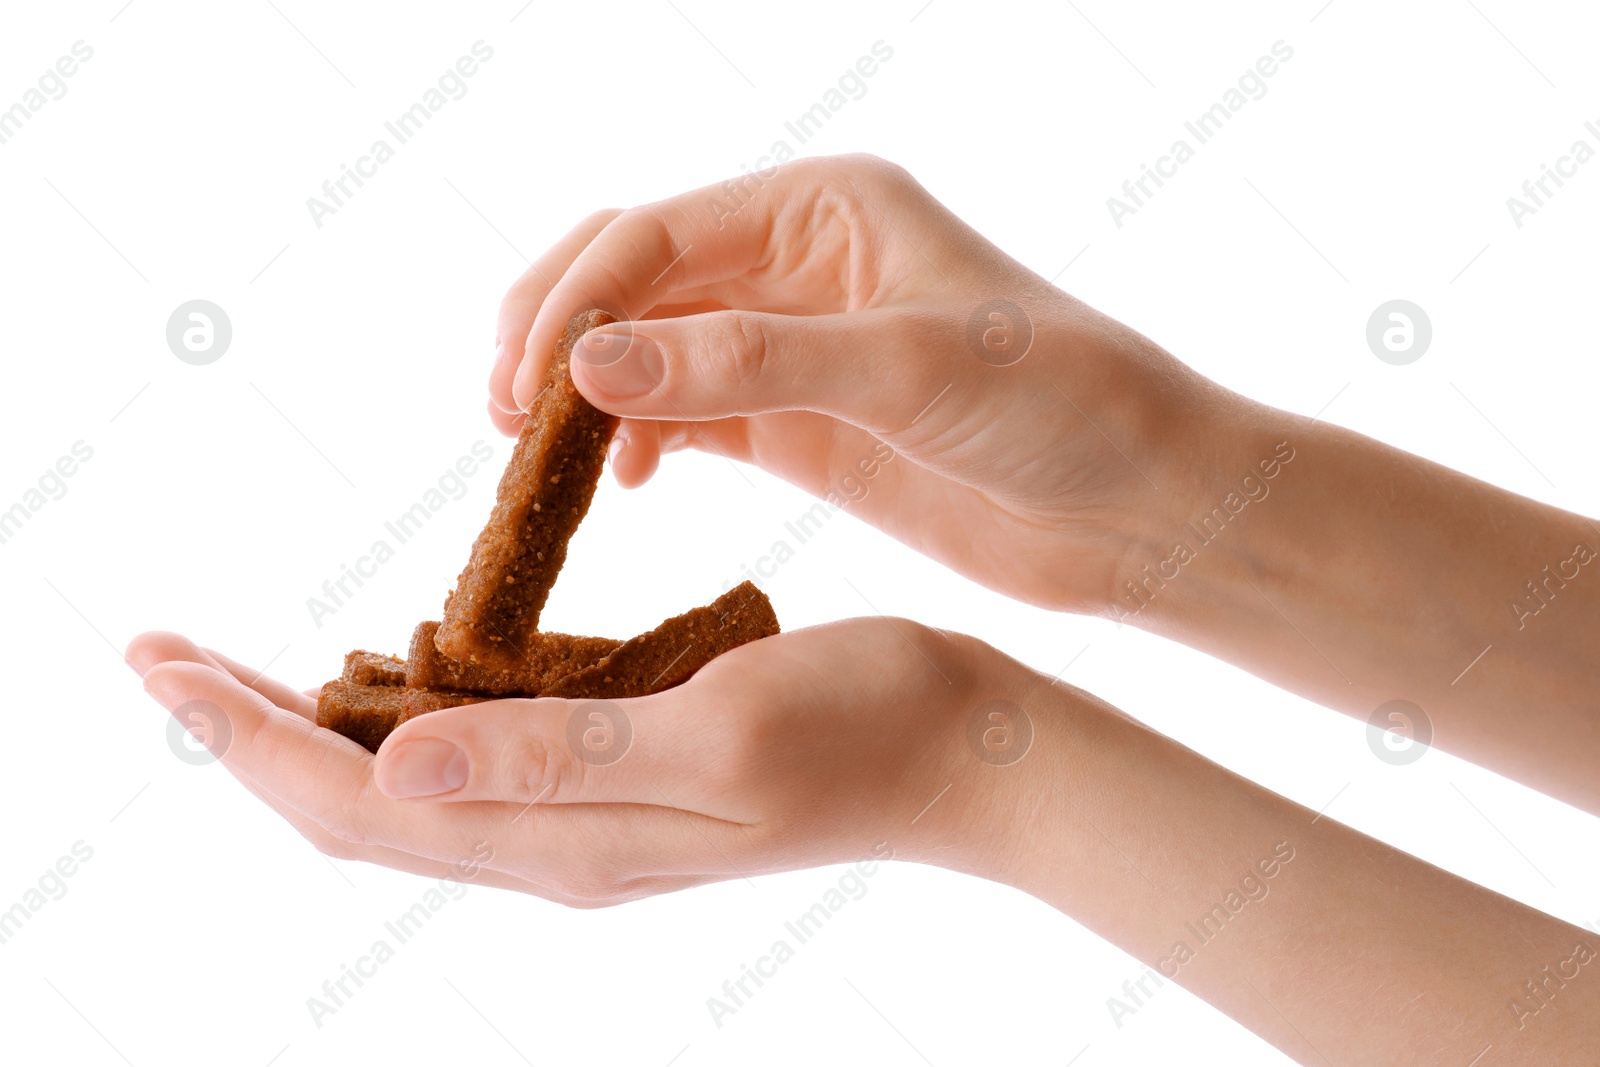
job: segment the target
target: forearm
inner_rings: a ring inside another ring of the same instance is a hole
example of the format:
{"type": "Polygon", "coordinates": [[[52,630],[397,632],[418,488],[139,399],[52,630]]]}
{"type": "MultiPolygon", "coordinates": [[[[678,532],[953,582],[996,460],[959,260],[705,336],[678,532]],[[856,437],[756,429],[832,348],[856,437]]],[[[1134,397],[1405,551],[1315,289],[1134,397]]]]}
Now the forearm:
{"type": "Polygon", "coordinates": [[[1419,706],[1439,746],[1591,811],[1600,811],[1600,653],[1600,529],[1583,517],[1532,501],[1346,430],[1231,397],[1195,420],[1181,502],[1162,519],[1172,544],[1152,533],[1148,560],[1130,555],[1115,586],[1112,615],[1221,657],[1295,692],[1365,719],[1397,698],[1419,706]]]}
{"type": "Polygon", "coordinates": [[[999,801],[1020,829],[1022,847],[986,873],[1043,899],[1306,1063],[1390,1062],[1466,1064],[1492,1044],[1503,1062],[1573,1062],[1600,1037],[1600,939],[1401,853],[1241,779],[1085,694],[1041,680],[1028,706],[1037,732],[1032,750],[1009,777],[996,776],[999,801]]]}

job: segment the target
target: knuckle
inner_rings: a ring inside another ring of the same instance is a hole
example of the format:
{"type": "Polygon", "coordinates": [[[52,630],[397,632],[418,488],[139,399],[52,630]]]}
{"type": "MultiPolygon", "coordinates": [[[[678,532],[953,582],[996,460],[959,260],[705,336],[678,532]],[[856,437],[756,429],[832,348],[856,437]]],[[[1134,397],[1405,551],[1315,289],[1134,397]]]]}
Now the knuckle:
{"type": "Polygon", "coordinates": [[[866,172],[882,180],[894,182],[904,182],[910,179],[910,172],[901,165],[877,155],[869,153],[860,153],[861,163],[866,172]]]}
{"type": "Polygon", "coordinates": [[[619,317],[627,317],[625,309],[618,308],[611,299],[600,296],[606,293],[625,293],[627,288],[626,282],[612,263],[598,257],[583,262],[573,268],[558,284],[564,294],[580,296],[589,305],[604,305],[604,309],[619,317]]]}
{"type": "Polygon", "coordinates": [[[907,168],[871,153],[853,153],[840,158],[844,175],[859,184],[868,185],[875,189],[903,188],[917,185],[907,168]]]}
{"type": "Polygon", "coordinates": [[[730,384],[736,387],[751,386],[760,379],[771,347],[768,320],[760,315],[736,312],[731,312],[723,316],[720,333],[720,343],[727,356],[725,368],[730,384]]]}
{"type": "Polygon", "coordinates": [[[934,646],[936,633],[930,628],[913,620],[902,618],[885,616],[877,634],[879,642],[886,647],[894,647],[897,642],[908,643],[911,647],[901,649],[901,655],[925,653],[934,646]]]}
{"type": "Polygon", "coordinates": [[[311,720],[281,714],[264,698],[255,702],[255,706],[242,713],[230,707],[221,708],[231,730],[230,749],[251,768],[274,768],[292,764],[307,745],[316,746],[322,759],[330,758],[335,750],[347,750],[349,742],[311,720]]]}
{"type": "Polygon", "coordinates": [[[953,634],[906,619],[886,617],[876,636],[879,654],[886,659],[897,656],[907,677],[920,677],[924,693],[956,691],[965,685],[970,673],[966,666],[968,652],[953,634]],[[937,665],[937,675],[925,670],[929,664],[937,665]]]}
{"type": "Polygon", "coordinates": [[[861,154],[848,154],[836,156],[812,156],[796,158],[783,164],[786,173],[793,180],[800,180],[812,182],[834,180],[848,173],[854,161],[861,154]]]}
{"type": "Polygon", "coordinates": [[[563,762],[547,738],[524,733],[514,743],[500,746],[494,766],[494,781],[487,784],[500,798],[528,803],[538,799],[548,801],[555,800],[565,791],[567,775],[563,771],[563,762]]]}
{"type": "Polygon", "coordinates": [[[677,255],[674,245],[673,229],[661,203],[650,203],[629,208],[622,212],[612,224],[640,255],[649,258],[665,255],[660,262],[664,264],[677,255]]]}
{"type": "Polygon", "coordinates": [[[603,228],[625,213],[623,208],[605,208],[593,212],[584,218],[580,226],[585,229],[596,230],[603,228]]]}
{"type": "MultiPolygon", "coordinates": [[[[523,317],[536,308],[538,303],[546,296],[551,287],[546,279],[533,272],[529,271],[515,280],[503,296],[498,311],[499,317],[503,320],[523,317]]],[[[506,340],[503,336],[496,340],[506,340]]]]}
{"type": "MultiPolygon", "coordinates": [[[[549,264],[540,259],[514,281],[502,299],[499,309],[499,316],[502,323],[527,320],[553,290],[559,275],[552,279],[549,264]],[[544,263],[544,270],[539,269],[540,263],[544,263]]],[[[596,211],[585,217],[574,230],[590,242],[625,212],[619,208],[609,208],[596,211]]],[[[503,336],[497,336],[497,342],[509,340],[503,336]]]]}

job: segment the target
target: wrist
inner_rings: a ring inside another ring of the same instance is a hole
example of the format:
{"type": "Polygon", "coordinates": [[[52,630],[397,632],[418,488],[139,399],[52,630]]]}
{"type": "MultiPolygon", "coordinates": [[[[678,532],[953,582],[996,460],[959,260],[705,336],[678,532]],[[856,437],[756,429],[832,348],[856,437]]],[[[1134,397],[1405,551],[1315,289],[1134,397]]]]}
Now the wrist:
{"type": "Polygon", "coordinates": [[[1063,559],[1062,565],[1079,571],[1081,596],[1059,608],[1145,625],[1160,609],[1153,603],[1199,547],[1191,523],[1203,533],[1211,512],[1256,492],[1255,480],[1241,488],[1263,458],[1271,463],[1282,414],[1238,395],[1203,376],[1138,332],[1069,297],[1062,318],[1052,323],[1057,340],[1046,368],[1066,404],[1060,416],[1080,430],[1069,446],[1057,493],[1070,501],[1070,509],[1058,518],[1078,548],[1091,548],[1089,555],[1063,559]]]}
{"type": "Polygon", "coordinates": [[[971,832],[930,862],[1018,889],[1078,918],[1125,896],[1132,886],[1128,855],[1146,814],[1141,803],[1129,801],[1150,789],[1149,765],[1163,763],[1175,746],[1088,693],[1033,670],[992,649],[991,699],[1008,701],[1010,721],[989,723],[990,729],[1008,728],[1012,738],[1025,737],[1026,745],[1014,740],[1008,752],[993,744],[986,758],[968,750],[963,780],[968,783],[971,832]]]}
{"type": "MultiPolygon", "coordinates": [[[[953,633],[945,635],[958,651],[959,669],[948,670],[962,692],[952,701],[941,759],[923,791],[940,798],[919,812],[911,811],[913,827],[917,833],[904,857],[1017,887],[1037,864],[1036,852],[1054,833],[1039,826],[1039,816],[1055,805],[1054,786],[1065,773],[1066,744],[1060,730],[1075,690],[1061,686],[978,639],[953,633]]],[[[908,808],[922,808],[920,792],[908,808]]]]}
{"type": "Polygon", "coordinates": [[[1101,616],[1169,635],[1179,620],[1237,594],[1252,573],[1258,576],[1272,563],[1252,552],[1253,536],[1273,508],[1268,499],[1304,469],[1303,447],[1313,426],[1206,382],[1210,388],[1188,397],[1181,410],[1168,410],[1160,439],[1162,463],[1149,475],[1156,485],[1144,484],[1146,505],[1134,516],[1125,549],[1114,564],[1101,616]]]}

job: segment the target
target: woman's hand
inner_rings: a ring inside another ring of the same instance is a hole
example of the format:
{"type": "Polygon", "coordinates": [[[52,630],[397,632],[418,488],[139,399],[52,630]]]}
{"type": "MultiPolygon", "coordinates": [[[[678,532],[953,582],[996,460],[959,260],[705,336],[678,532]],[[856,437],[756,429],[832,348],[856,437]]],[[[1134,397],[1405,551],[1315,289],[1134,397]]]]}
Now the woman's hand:
{"type": "Polygon", "coordinates": [[[590,333],[573,364],[576,384],[599,406],[625,416],[614,467],[624,483],[644,480],[663,449],[695,446],[754,463],[836,503],[976,581],[1039,606],[1112,616],[1204,650],[1322,703],[1379,722],[1389,701],[1408,700],[1423,732],[1454,752],[1593,812],[1600,812],[1595,654],[1600,627],[1600,524],[1515,495],[1343,429],[1248,401],[1196,375],[1148,340],[1060,292],[995,249],[897,168],[865,156],[793,161],[767,179],[752,176],[583,224],[513,287],[500,312],[503,353],[491,389],[507,430],[566,320],[593,305],[635,320],[590,333]]]}
{"type": "Polygon", "coordinates": [[[1584,1063],[1600,1037],[1600,984],[1572,976],[1571,967],[1598,957],[1590,934],[1455,877],[1242,780],[1082,692],[1046,679],[973,640],[890,619],[848,621],[764,639],[719,657],[683,686],[651,697],[620,701],[504,700],[427,713],[397,728],[376,756],[312,722],[314,700],[168,633],[138,637],[127,653],[151,693],[188,725],[201,716],[223,765],[327,855],[518,890],[582,908],[605,905],[709,882],[831,863],[906,858],[999,880],[1039,897],[1205,999],[1302,1062],[1464,1064],[1492,1045],[1499,1062],[1584,1063]],[[1522,985],[1556,968],[1568,975],[1557,1000],[1544,1004],[1522,985]]]}
{"type": "Polygon", "coordinates": [[[986,828],[1011,821],[1003,779],[969,747],[968,726],[976,714],[990,732],[1006,724],[987,719],[986,701],[1020,697],[1011,685],[1033,685],[1031,674],[973,640],[882,617],[853,620],[766,638],[720,657],[681,687],[650,697],[617,701],[505,700],[430,713],[398,727],[376,756],[314,723],[315,700],[168,633],[136,638],[127,655],[153,697],[184,718],[202,708],[225,767],[325,853],[441,878],[470,863],[480,881],[578,906],[611,904],[708,882],[832,863],[896,857],[980,872],[1016,847],[986,828]]]}
{"type": "Polygon", "coordinates": [[[625,417],[611,458],[623,484],[643,483],[663,452],[690,446],[755,464],[851,512],[975,580],[1036,605],[1090,612],[1107,610],[1121,558],[1170,550],[1170,530],[1185,521],[1183,464],[1202,458],[1192,417],[1228,396],[1134,331],[1101,315],[1024,268],[959,220],[901,169],[869,156],[808,159],[634,209],[591,216],[535,263],[508,293],[501,310],[491,409],[501,430],[515,432],[563,326],[573,315],[597,306],[626,321],[591,332],[573,355],[573,380],[597,406],[625,417]]]}

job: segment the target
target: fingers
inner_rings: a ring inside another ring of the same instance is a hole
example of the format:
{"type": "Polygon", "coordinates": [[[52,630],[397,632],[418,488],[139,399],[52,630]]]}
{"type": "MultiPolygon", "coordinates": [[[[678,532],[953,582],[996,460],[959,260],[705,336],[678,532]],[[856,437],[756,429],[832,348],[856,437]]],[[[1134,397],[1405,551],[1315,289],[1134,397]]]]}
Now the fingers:
{"type": "MultiPolygon", "coordinates": [[[[274,810],[322,853],[332,858],[370,862],[412,873],[436,878],[445,877],[538,894],[542,888],[526,880],[495,871],[426,859],[398,850],[372,845],[357,845],[343,841],[233,766],[225,768],[251,793],[274,810]]],[[[139,635],[130,644],[126,658],[142,675],[161,663],[186,662],[228,671],[244,685],[255,675],[257,679],[253,689],[272,700],[262,684],[302,705],[309,703],[309,714],[302,708],[298,712],[310,720],[315,718],[315,701],[260,676],[219,653],[200,648],[177,633],[153,632],[139,635]]],[[[231,736],[223,742],[231,744],[231,736]]]]}
{"type": "MultiPolygon", "coordinates": [[[[892,288],[883,248],[886,238],[881,207],[919,187],[898,168],[868,156],[829,160],[801,160],[624,212],[600,233],[549,291],[531,327],[522,366],[516,372],[512,392],[518,407],[525,409],[538,392],[546,361],[567,321],[589,308],[600,308],[623,320],[637,320],[677,291],[682,299],[723,299],[736,290],[740,306],[815,313],[842,312],[892,288]],[[757,283],[725,284],[749,276],[757,283]]],[[[907,239],[902,231],[901,240],[924,244],[922,235],[907,239]]],[[[899,230],[918,228],[905,220],[899,230]]]]}
{"type": "Polygon", "coordinates": [[[954,567],[971,558],[973,551],[991,546],[1000,557],[1014,550],[1017,522],[991,506],[983,493],[943,475],[898,451],[876,436],[828,416],[807,412],[783,412],[748,418],[731,418],[700,422],[623,422],[643,429],[637,444],[632,437],[612,463],[619,481],[629,487],[626,471],[655,469],[664,453],[690,448],[733,461],[751,463],[818,498],[805,521],[820,522],[842,510],[878,528],[920,552],[954,567]],[[964,515],[960,524],[927,523],[926,515],[964,515]]]}
{"type": "Polygon", "coordinates": [[[199,648],[180,634],[162,631],[152,631],[139,634],[129,644],[125,653],[125,661],[142,676],[159,663],[170,660],[183,660],[202,663],[210,662],[199,648]]]}
{"type": "Polygon", "coordinates": [[[314,722],[316,715],[316,696],[299,692],[212,650],[201,648],[180,634],[156,631],[139,635],[130,643],[125,657],[138,673],[145,675],[153,667],[162,662],[179,661],[200,664],[230,673],[239,681],[275,704],[314,722]]]}
{"type": "Polygon", "coordinates": [[[352,742],[273,705],[227,674],[194,662],[166,661],[151,667],[145,677],[148,692],[176,714],[196,701],[205,701],[221,725],[211,732],[219,759],[230,772],[263,790],[326,831],[342,854],[383,862],[383,854],[361,851],[370,847],[390,849],[447,864],[475,854],[486,841],[496,854],[485,866],[526,879],[542,895],[557,894],[580,901],[607,900],[620,894],[656,892],[654,880],[723,869],[722,855],[739,846],[734,825],[690,811],[630,805],[431,804],[390,799],[372,785],[372,756],[352,742]]]}
{"type": "Polygon", "coordinates": [[[629,418],[695,421],[804,409],[834,416],[882,436],[903,432],[943,393],[956,393],[958,402],[971,400],[980,362],[964,355],[950,329],[933,314],[894,309],[813,316],[795,316],[733,311],[662,320],[641,321],[589,331],[574,350],[571,373],[578,388],[598,407],[629,418]]]}
{"type": "Polygon", "coordinates": [[[371,789],[370,756],[355,743],[279,707],[218,670],[190,662],[171,661],[155,665],[145,675],[146,690],[173,712],[203,700],[222,721],[211,732],[219,741],[216,753],[226,767],[255,782],[347,843],[386,845],[447,863],[471,852],[471,821],[449,827],[429,818],[405,819],[396,805],[371,789]]]}
{"type": "Polygon", "coordinates": [[[647,482],[657,470],[662,450],[660,424],[655,421],[624,419],[613,437],[608,454],[608,463],[617,482],[625,488],[635,488],[647,482]]]}
{"type": "Polygon", "coordinates": [[[264,672],[249,668],[212,649],[202,648],[203,652],[216,664],[240,682],[265,697],[279,707],[293,712],[312,721],[316,720],[317,708],[317,699],[265,676],[264,672]]]}
{"type": "Polygon", "coordinates": [[[526,418],[526,413],[504,411],[496,400],[492,399],[486,405],[491,422],[499,432],[508,437],[517,437],[526,418]]]}
{"type": "Polygon", "coordinates": [[[491,403],[501,411],[514,414],[523,410],[511,400],[511,379],[521,362],[530,329],[540,308],[555,282],[563,276],[576,258],[610,222],[623,212],[618,209],[606,209],[588,216],[531,265],[508,292],[502,303],[497,324],[495,357],[490,379],[491,403]]]}
{"type": "Polygon", "coordinates": [[[728,857],[740,844],[731,825],[687,811],[606,806],[539,809],[512,805],[462,805],[405,807],[406,826],[361,806],[396,805],[373,790],[351,792],[358,778],[370,783],[370,756],[357,746],[282,709],[206,660],[212,655],[175,634],[150,633],[129,644],[128,661],[146,676],[148,690],[174,712],[197,700],[209,701],[227,725],[210,735],[219,740],[219,758],[229,772],[328,857],[369,862],[416,874],[526,892],[573,907],[605,906],[741,874],[728,857]]]}
{"type": "Polygon", "coordinates": [[[673,698],[614,701],[500,700],[448,709],[411,719],[392,733],[374,761],[374,781],[387,797],[398,798],[426,797],[459,802],[488,800],[526,804],[670,804],[666,797],[691,801],[699,795],[693,786],[697,761],[682,743],[694,732],[653,708],[673,698]]]}

